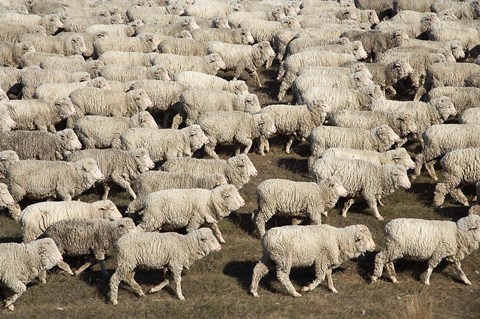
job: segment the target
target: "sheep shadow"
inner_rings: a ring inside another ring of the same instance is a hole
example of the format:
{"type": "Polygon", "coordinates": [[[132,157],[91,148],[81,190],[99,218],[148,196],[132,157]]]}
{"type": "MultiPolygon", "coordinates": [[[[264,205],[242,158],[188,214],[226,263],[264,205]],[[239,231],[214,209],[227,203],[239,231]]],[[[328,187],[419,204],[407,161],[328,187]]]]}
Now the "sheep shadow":
{"type": "Polygon", "coordinates": [[[286,158],[282,158],[277,161],[277,167],[285,169],[294,173],[296,173],[305,176],[309,176],[308,167],[308,160],[306,159],[286,158]]]}
{"type": "Polygon", "coordinates": [[[1,237],[0,239],[0,243],[22,243],[22,237],[1,237]]]}
{"type": "Polygon", "coordinates": [[[433,184],[420,182],[418,183],[412,183],[411,188],[407,191],[416,195],[419,200],[429,203],[429,204],[433,202],[433,195],[435,187],[435,185],[433,184]]]}

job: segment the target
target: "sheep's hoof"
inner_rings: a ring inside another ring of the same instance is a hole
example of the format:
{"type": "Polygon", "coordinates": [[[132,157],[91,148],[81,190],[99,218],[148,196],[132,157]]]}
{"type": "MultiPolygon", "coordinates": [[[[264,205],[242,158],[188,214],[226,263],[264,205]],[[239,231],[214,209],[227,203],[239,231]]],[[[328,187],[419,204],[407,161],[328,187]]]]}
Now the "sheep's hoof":
{"type": "Polygon", "coordinates": [[[111,302],[114,306],[118,305],[118,301],[116,300],[110,300],[111,302]]]}
{"type": "Polygon", "coordinates": [[[335,289],[337,288],[333,288],[331,289],[332,293],[337,293],[339,292],[335,289]]]}
{"type": "Polygon", "coordinates": [[[257,297],[259,297],[258,293],[254,291],[249,291],[252,293],[253,297],[259,298],[257,297]]]}
{"type": "Polygon", "coordinates": [[[303,292],[307,292],[310,291],[309,287],[307,286],[305,286],[301,288],[302,293],[303,292]]]}
{"type": "Polygon", "coordinates": [[[184,301],[185,299],[186,298],[182,295],[179,295],[178,298],[179,300],[184,301]]]}
{"type": "Polygon", "coordinates": [[[394,276],[392,279],[391,277],[392,282],[396,284],[400,283],[399,282],[394,276]]]}
{"type": "Polygon", "coordinates": [[[223,244],[225,244],[226,243],[224,239],[220,239],[219,242],[223,244]]]}
{"type": "Polygon", "coordinates": [[[472,285],[472,284],[469,280],[465,278],[464,280],[463,280],[466,285],[472,285]]]}
{"type": "Polygon", "coordinates": [[[434,176],[432,176],[432,178],[434,181],[438,181],[438,177],[434,176]]]}
{"type": "Polygon", "coordinates": [[[296,298],[303,296],[299,293],[295,291],[296,292],[293,292],[292,296],[296,298]]]}
{"type": "Polygon", "coordinates": [[[378,277],[376,276],[371,276],[370,279],[370,283],[373,283],[377,281],[378,279],[378,277]]]}
{"type": "Polygon", "coordinates": [[[380,216],[376,216],[376,217],[379,221],[383,221],[384,219],[384,217],[380,216]]]}
{"type": "Polygon", "coordinates": [[[14,305],[12,304],[6,307],[8,310],[13,312],[15,309],[14,305]]]}

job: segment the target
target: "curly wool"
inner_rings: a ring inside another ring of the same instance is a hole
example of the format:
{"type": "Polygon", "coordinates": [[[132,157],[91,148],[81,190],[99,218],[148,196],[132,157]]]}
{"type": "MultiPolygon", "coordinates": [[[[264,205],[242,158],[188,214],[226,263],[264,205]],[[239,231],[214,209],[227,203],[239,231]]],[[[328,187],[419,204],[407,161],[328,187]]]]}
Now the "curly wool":
{"type": "Polygon", "coordinates": [[[343,44],[350,43],[350,40],[347,38],[341,38],[333,40],[320,38],[314,38],[299,36],[295,36],[287,45],[285,51],[285,57],[288,57],[294,54],[305,50],[310,47],[324,45],[339,44],[343,44]]]}
{"type": "Polygon", "coordinates": [[[4,178],[6,173],[6,171],[10,165],[19,161],[19,158],[16,152],[12,150],[7,150],[5,151],[0,151],[0,177],[4,178]]]}
{"type": "Polygon", "coordinates": [[[123,23],[123,20],[120,14],[114,14],[110,16],[90,16],[83,14],[81,15],[68,17],[65,21],[64,31],[69,32],[83,32],[88,26],[96,24],[114,24],[123,23]]]}
{"type": "Polygon", "coordinates": [[[151,159],[155,162],[166,160],[176,157],[191,157],[195,151],[199,149],[208,142],[208,139],[202,130],[198,125],[192,125],[179,130],[173,129],[160,129],[138,128],[130,129],[120,135],[121,144],[121,148],[125,150],[130,150],[136,148],[143,148],[147,149],[150,155],[151,159]]]}
{"type": "Polygon", "coordinates": [[[249,30],[244,28],[234,29],[207,29],[203,28],[203,29],[192,30],[191,33],[194,39],[199,41],[206,42],[219,41],[223,43],[240,44],[253,44],[254,40],[249,30]]]}
{"type": "Polygon", "coordinates": [[[255,223],[261,237],[265,234],[265,223],[275,214],[286,216],[308,218],[311,224],[321,224],[321,215],[327,215],[327,209],[334,207],[337,201],[342,195],[346,195],[346,191],[343,187],[338,179],[333,176],[318,183],[308,182],[296,182],[284,179],[268,179],[259,184],[256,189],[258,208],[252,215],[252,219],[255,223]]]}
{"type": "Polygon", "coordinates": [[[332,44],[316,45],[305,48],[297,52],[310,51],[325,51],[346,54],[351,54],[355,56],[356,60],[363,60],[367,58],[367,54],[363,47],[362,43],[359,41],[355,41],[351,42],[344,43],[332,44]]]}
{"type": "Polygon", "coordinates": [[[52,53],[64,56],[78,55],[86,54],[87,50],[84,38],[79,35],[75,35],[69,36],[65,38],[60,38],[56,36],[46,36],[34,34],[27,34],[21,37],[21,42],[28,42],[32,44],[36,51],[48,53],[52,53]]]}
{"type": "Polygon", "coordinates": [[[341,37],[345,37],[350,39],[350,41],[359,41],[362,43],[365,50],[369,56],[376,60],[379,55],[383,53],[389,49],[398,45],[398,40],[408,36],[402,32],[395,31],[391,32],[386,32],[378,30],[349,30],[340,35],[341,37]]]}
{"type": "Polygon", "coordinates": [[[28,25],[18,25],[3,23],[0,27],[0,41],[7,41],[11,43],[18,43],[22,36],[26,34],[35,34],[39,35],[46,36],[46,31],[44,27],[35,25],[32,26],[28,25]]]}
{"type": "Polygon", "coordinates": [[[85,61],[82,56],[76,55],[72,56],[66,57],[61,56],[57,57],[50,57],[44,60],[40,64],[41,69],[53,69],[71,72],[85,72],[89,73],[92,79],[96,77],[99,69],[105,66],[104,62],[96,60],[85,61]]]}
{"type": "Polygon", "coordinates": [[[175,81],[171,81],[149,80],[144,79],[133,82],[130,86],[130,89],[136,90],[137,89],[143,89],[147,94],[153,102],[153,106],[150,111],[153,112],[165,111],[171,108],[180,101],[180,97],[183,92],[187,90],[187,86],[181,83],[175,81]]]}
{"type": "Polygon", "coordinates": [[[132,22],[129,24],[94,24],[87,27],[84,31],[87,33],[93,34],[102,33],[106,36],[113,37],[117,36],[118,37],[131,37],[135,35],[137,26],[132,22]]]}
{"type": "Polygon", "coordinates": [[[54,133],[37,131],[18,131],[4,132],[0,133],[0,150],[12,150],[16,152],[21,160],[27,159],[50,160],[61,160],[65,158],[65,156],[76,150],[80,150],[82,146],[73,130],[68,129],[54,133]]]}
{"type": "Polygon", "coordinates": [[[427,95],[427,100],[430,101],[436,98],[444,96],[449,97],[459,114],[470,108],[477,107],[480,96],[480,88],[474,87],[438,87],[429,91],[427,95]]]}
{"type": "Polygon", "coordinates": [[[388,89],[391,90],[393,89],[392,93],[395,94],[396,93],[393,87],[395,85],[401,80],[412,77],[414,71],[412,67],[409,62],[400,59],[400,60],[389,62],[391,63],[381,62],[369,63],[365,65],[370,72],[373,76],[373,80],[375,84],[379,85],[384,90],[388,89]]]}
{"type": "Polygon", "coordinates": [[[27,41],[23,41],[20,43],[16,43],[14,44],[6,42],[0,42],[0,57],[2,66],[13,67],[19,67],[21,63],[21,59],[23,55],[29,52],[35,52],[35,49],[31,43],[27,41]]]}
{"type": "Polygon", "coordinates": [[[160,42],[157,50],[161,53],[168,53],[189,56],[204,56],[208,54],[208,49],[207,51],[208,43],[194,39],[174,38],[170,39],[166,39],[160,42]]]}
{"type": "Polygon", "coordinates": [[[138,52],[145,53],[154,52],[159,44],[161,39],[155,34],[151,33],[142,33],[137,36],[133,37],[120,37],[108,36],[97,39],[94,43],[94,54],[98,57],[104,53],[108,51],[138,52]]]}
{"type": "Polygon", "coordinates": [[[210,54],[203,56],[183,56],[174,54],[166,53],[162,53],[155,57],[153,63],[156,65],[160,65],[166,68],[170,77],[173,78],[177,74],[181,72],[190,71],[199,72],[204,73],[209,75],[213,75],[217,74],[217,71],[225,68],[225,61],[217,54],[210,54]]]}
{"type": "Polygon", "coordinates": [[[236,145],[235,155],[240,154],[241,145],[246,146],[242,153],[247,154],[253,143],[253,139],[259,138],[266,139],[276,132],[275,125],[272,117],[266,113],[258,113],[254,114],[238,111],[216,111],[203,113],[198,120],[198,124],[208,137],[208,141],[205,145],[205,153],[218,160],[218,156],[215,151],[215,147],[217,144],[232,144],[236,145]]]}
{"type": "Polygon", "coordinates": [[[32,241],[42,234],[50,225],[61,220],[76,219],[83,219],[90,220],[96,218],[101,218],[113,220],[123,217],[113,202],[109,200],[103,200],[90,203],[86,203],[77,201],[44,202],[33,204],[28,206],[22,211],[18,220],[22,228],[23,234],[23,241],[28,242],[32,241]]]}
{"type": "Polygon", "coordinates": [[[331,270],[337,267],[347,260],[357,257],[364,253],[375,250],[375,244],[368,228],[363,225],[354,225],[343,228],[338,228],[327,225],[296,226],[296,225],[271,228],[261,239],[263,253],[262,260],[258,262],[254,269],[250,289],[253,296],[258,297],[258,285],[261,278],[267,274],[269,269],[275,264],[277,271],[277,276],[290,295],[297,297],[301,296],[295,289],[289,278],[291,267],[303,267],[315,265],[316,279],[310,284],[302,288],[302,291],[311,291],[323,280],[326,274],[329,282],[328,287],[333,292],[337,292],[331,280],[331,270]]]}
{"type": "Polygon", "coordinates": [[[212,189],[218,186],[227,184],[226,177],[218,173],[202,175],[195,175],[187,173],[176,173],[160,171],[152,171],[143,173],[134,180],[133,189],[138,197],[131,202],[130,203],[127,208],[127,213],[134,213],[141,209],[144,200],[147,195],[153,192],[168,189],[188,189],[195,188],[212,189]]]}
{"type": "Polygon", "coordinates": [[[37,99],[47,101],[54,101],[60,98],[68,98],[71,93],[77,89],[88,87],[92,87],[104,89],[110,89],[109,84],[104,78],[98,77],[88,81],[69,83],[49,83],[43,84],[39,86],[35,89],[34,97],[37,99]]]}
{"type": "Polygon", "coordinates": [[[461,269],[461,261],[468,255],[479,247],[480,239],[480,216],[471,214],[466,217],[460,219],[456,222],[448,221],[414,219],[401,218],[392,220],[385,226],[386,248],[377,254],[375,258],[375,267],[372,280],[381,277],[384,265],[390,265],[389,277],[393,282],[397,282],[392,261],[396,259],[401,258],[406,258],[418,261],[428,261],[428,268],[423,277],[424,283],[428,285],[430,276],[434,268],[444,259],[450,262],[457,264],[457,270],[460,274],[460,279],[467,285],[471,284],[461,269]]]}
{"type": "Polygon", "coordinates": [[[284,29],[289,28],[301,28],[301,25],[295,17],[288,17],[278,21],[268,21],[252,18],[246,20],[241,23],[238,27],[249,30],[257,43],[265,41],[272,43],[274,42],[274,38],[276,33],[284,29]]]}
{"type": "Polygon", "coordinates": [[[251,176],[256,176],[258,173],[248,156],[244,154],[240,154],[227,160],[213,159],[176,158],[173,158],[166,161],[161,167],[162,171],[189,173],[198,175],[218,173],[226,177],[228,183],[235,185],[240,190],[245,184],[249,182],[251,176]]]}
{"type": "Polygon", "coordinates": [[[0,88],[4,91],[8,93],[10,92],[19,90],[18,86],[20,85],[21,81],[21,70],[18,69],[13,67],[4,67],[0,69],[0,88]]]}
{"type": "Polygon", "coordinates": [[[201,88],[212,90],[225,91],[237,94],[248,93],[248,87],[244,81],[240,80],[232,81],[228,81],[220,77],[214,75],[206,74],[201,72],[189,71],[181,72],[174,76],[174,80],[186,86],[201,88]]]}
{"type": "Polygon", "coordinates": [[[2,23],[32,27],[35,26],[41,26],[45,28],[47,34],[52,35],[56,33],[60,29],[64,27],[64,25],[59,14],[52,14],[41,16],[33,14],[6,13],[2,13],[2,23]]]}
{"type": "Polygon", "coordinates": [[[459,118],[459,123],[462,124],[475,124],[480,125],[480,108],[472,108],[466,110],[462,112],[459,118]]]}
{"type": "Polygon", "coordinates": [[[101,61],[107,65],[116,65],[133,66],[137,66],[150,67],[154,65],[153,63],[154,59],[159,53],[154,52],[150,53],[134,52],[112,51],[107,51],[99,56],[97,60],[101,61]]]}
{"type": "Polygon", "coordinates": [[[135,65],[134,66],[114,64],[110,64],[103,67],[98,71],[98,75],[110,81],[117,81],[124,82],[142,80],[160,80],[169,81],[170,78],[165,67],[159,65],[147,67],[135,65]]]}
{"type": "Polygon", "coordinates": [[[425,86],[427,90],[433,89],[439,87],[447,86],[460,87],[464,86],[464,79],[473,74],[480,73],[480,66],[474,63],[466,63],[444,62],[440,63],[436,63],[428,67],[426,71],[425,86]]]}

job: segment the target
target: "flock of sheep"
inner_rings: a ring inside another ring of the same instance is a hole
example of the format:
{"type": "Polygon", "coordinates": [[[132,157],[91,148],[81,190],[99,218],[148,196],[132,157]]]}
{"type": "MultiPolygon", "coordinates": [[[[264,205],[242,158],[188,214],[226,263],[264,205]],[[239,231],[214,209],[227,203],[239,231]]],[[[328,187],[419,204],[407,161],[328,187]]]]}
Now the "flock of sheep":
{"type": "MultiPolygon", "coordinates": [[[[360,224],[341,228],[321,224],[321,217],[343,197],[347,198],[341,211],[344,218],[356,198],[364,199],[378,220],[383,220],[378,208],[382,198],[400,188],[408,189],[423,167],[437,181],[434,165],[440,158],[443,180],[435,187],[434,206],[442,206],[447,195],[466,206],[470,205],[459,185],[473,183],[480,197],[480,109],[475,107],[480,97],[479,25],[480,9],[479,1],[417,0],[302,0],[110,0],[0,0],[0,139],[0,172],[6,179],[0,185],[0,203],[22,227],[23,243],[0,244],[0,281],[13,292],[3,306],[13,311],[15,301],[35,277],[45,283],[48,270],[55,266],[77,276],[93,263],[87,262],[74,272],[61,256],[94,254],[106,277],[105,254],[115,254],[117,266],[110,280],[109,300],[116,305],[119,283],[124,280],[140,296],[145,294],[134,278],[137,267],[164,268],[173,278],[177,297],[182,300],[181,273],[195,261],[220,248],[225,242],[217,222],[246,204],[238,191],[258,173],[246,153],[256,149],[261,156],[269,152],[269,137],[276,135],[288,138],[285,150],[288,154],[295,140],[311,144],[308,166],[313,182],[298,182],[282,179],[266,179],[256,189],[258,208],[251,216],[261,238],[263,256],[253,270],[250,292],[256,297],[260,279],[275,265],[278,279],[292,296],[300,296],[288,277],[292,267],[315,266],[315,279],[300,291],[311,291],[327,277],[328,288],[335,293],[331,271],[347,260],[376,249],[369,228],[360,224]],[[237,79],[245,72],[255,87],[264,86],[256,70],[273,66],[278,70],[276,96],[282,102],[291,89],[292,104],[262,105],[245,81],[237,79]],[[113,183],[126,190],[132,200],[123,216],[108,196],[113,183]],[[97,184],[103,185],[102,200],[91,203],[72,200],[97,184]],[[266,229],[266,223],[275,215],[290,216],[294,225],[266,229]],[[218,144],[235,145],[235,153],[225,161],[214,151],[218,144]],[[403,145],[419,142],[414,162],[403,145]],[[234,77],[229,81],[216,75],[221,70],[234,77]],[[195,152],[203,148],[206,158],[191,158],[195,152]],[[187,236],[173,232],[186,227],[187,236]],[[25,208],[23,198],[35,201],[25,208]],[[311,226],[296,225],[306,220],[311,226]]],[[[422,281],[428,285],[432,271],[443,259],[453,263],[464,284],[471,284],[461,268],[461,261],[480,245],[480,217],[473,207],[468,215],[455,222],[399,218],[385,225],[386,247],[376,255],[372,282],[382,276],[384,266],[391,281],[397,282],[393,262],[400,257],[429,262],[422,281]]],[[[170,283],[167,278],[148,292],[160,290],[170,283]]]]}

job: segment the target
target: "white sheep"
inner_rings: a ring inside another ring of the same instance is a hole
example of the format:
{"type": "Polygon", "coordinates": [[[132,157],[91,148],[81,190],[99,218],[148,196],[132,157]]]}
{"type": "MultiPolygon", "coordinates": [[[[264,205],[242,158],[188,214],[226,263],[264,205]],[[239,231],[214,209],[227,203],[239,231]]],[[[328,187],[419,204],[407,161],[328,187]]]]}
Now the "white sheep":
{"type": "Polygon", "coordinates": [[[18,220],[22,228],[24,242],[30,242],[38,238],[52,224],[61,220],[76,219],[84,219],[103,218],[113,220],[122,218],[122,216],[113,202],[109,200],[103,200],[90,203],[86,203],[78,201],[41,202],[27,206],[21,213],[18,220]]]}
{"type": "Polygon", "coordinates": [[[154,57],[153,62],[154,64],[162,66],[167,69],[169,76],[172,78],[180,72],[189,71],[201,72],[206,74],[215,75],[218,71],[226,68],[225,62],[219,53],[212,53],[201,57],[199,56],[184,56],[166,53],[162,53],[154,57]]]}
{"type": "Polygon", "coordinates": [[[160,53],[153,52],[149,53],[135,52],[111,51],[107,51],[98,57],[98,60],[103,62],[107,65],[115,64],[119,65],[132,66],[137,66],[150,67],[154,65],[154,57],[160,53]]]}
{"type": "Polygon", "coordinates": [[[199,29],[191,31],[193,38],[199,41],[205,42],[218,41],[225,43],[238,44],[242,44],[246,45],[249,44],[253,44],[255,41],[252,35],[248,29],[242,28],[236,29],[199,29]]]}
{"type": "Polygon", "coordinates": [[[27,41],[23,41],[20,43],[15,43],[15,44],[1,41],[0,44],[0,57],[1,65],[8,67],[19,67],[21,64],[21,59],[23,55],[29,52],[34,52],[36,51],[34,47],[31,43],[27,41]]]}
{"type": "Polygon", "coordinates": [[[471,108],[477,107],[478,103],[477,102],[480,98],[480,88],[474,87],[451,87],[438,87],[433,89],[429,91],[426,97],[426,101],[430,101],[436,98],[444,96],[449,97],[456,109],[458,114],[462,114],[466,109],[471,108]]]}
{"type": "Polygon", "coordinates": [[[251,216],[261,237],[265,234],[265,225],[267,221],[275,215],[279,215],[293,217],[292,223],[298,223],[304,218],[308,219],[311,224],[321,224],[321,215],[327,215],[327,210],[334,207],[339,197],[347,196],[347,191],[342,185],[339,179],[333,176],[317,183],[309,182],[297,182],[284,179],[268,179],[259,184],[256,189],[258,208],[251,216]]]}
{"type": "Polygon", "coordinates": [[[87,87],[92,87],[110,89],[109,83],[105,79],[101,77],[97,77],[91,80],[82,82],[66,83],[49,83],[43,84],[39,86],[35,89],[34,98],[41,100],[48,101],[55,101],[61,98],[68,98],[71,93],[77,89],[87,87]]]}
{"type": "Polygon", "coordinates": [[[88,72],[92,79],[96,78],[98,74],[99,69],[105,66],[104,62],[96,60],[85,61],[82,56],[76,55],[71,56],[63,57],[53,57],[47,58],[40,63],[40,67],[44,69],[52,69],[65,71],[72,72],[88,72]]]}
{"type": "Polygon", "coordinates": [[[438,87],[447,86],[452,86],[459,87],[464,86],[464,79],[473,74],[480,73],[480,66],[474,63],[464,63],[446,62],[441,63],[436,63],[432,65],[427,69],[425,83],[425,88],[428,90],[438,87]]]}
{"type": "Polygon", "coordinates": [[[6,23],[2,23],[0,27],[0,41],[7,41],[13,43],[17,43],[24,34],[36,34],[46,36],[47,34],[45,29],[43,26],[35,25],[18,25],[6,23]]]}
{"type": "MultiPolygon", "coordinates": [[[[192,262],[205,256],[211,252],[220,250],[221,246],[213,235],[211,230],[206,228],[202,228],[185,235],[181,235],[176,233],[140,232],[125,235],[116,242],[115,249],[115,254],[117,257],[117,265],[115,273],[111,276],[110,283],[109,299],[115,306],[117,303],[118,287],[121,281],[126,281],[135,291],[140,296],[145,296],[140,286],[134,279],[135,272],[137,267],[145,267],[157,269],[166,268],[172,273],[175,286],[175,292],[180,301],[185,299],[181,290],[181,274],[183,269],[191,266],[192,262]]],[[[159,291],[169,283],[169,279],[164,279],[164,281],[150,289],[149,293],[153,293],[159,291]]]]}
{"type": "Polygon", "coordinates": [[[56,54],[68,56],[73,55],[87,55],[87,49],[84,38],[79,35],[72,35],[64,38],[60,38],[56,36],[44,36],[33,34],[26,34],[21,38],[22,42],[28,42],[32,44],[36,51],[56,54]]]}
{"type": "Polygon", "coordinates": [[[11,164],[19,161],[19,159],[18,155],[15,151],[11,150],[8,150],[4,151],[0,151],[0,177],[3,178],[5,177],[6,170],[11,164]]]}
{"type": "Polygon", "coordinates": [[[131,116],[130,118],[126,117],[111,117],[90,115],[80,118],[75,124],[73,128],[84,148],[120,148],[120,135],[131,128],[143,127],[146,128],[159,128],[151,114],[146,111],[142,111],[131,116]]]}
{"type": "Polygon", "coordinates": [[[2,107],[0,103],[0,132],[8,132],[17,127],[17,124],[8,111],[8,109],[4,106],[2,107]]]}
{"type": "Polygon", "coordinates": [[[480,238],[480,216],[472,214],[460,219],[456,222],[446,221],[398,218],[391,221],[385,226],[386,248],[377,254],[375,258],[375,268],[371,280],[376,281],[382,274],[384,266],[386,265],[388,276],[394,283],[398,282],[395,271],[393,262],[400,258],[413,259],[417,261],[428,261],[428,268],[422,276],[422,280],[426,285],[430,285],[430,277],[434,268],[444,259],[453,264],[461,279],[466,285],[472,285],[461,268],[461,261],[469,254],[479,248],[480,238]]]}
{"type": "Polygon", "coordinates": [[[399,41],[403,38],[408,38],[407,34],[406,34],[400,30],[395,30],[386,32],[379,30],[349,30],[341,34],[341,37],[345,37],[353,41],[361,41],[365,50],[368,54],[370,58],[375,61],[377,60],[379,55],[383,53],[387,50],[391,48],[399,45],[399,41]]]}
{"type": "Polygon", "coordinates": [[[230,184],[235,185],[239,190],[250,181],[250,178],[258,175],[258,172],[251,161],[246,154],[241,154],[226,160],[183,158],[173,158],[166,161],[161,167],[161,171],[174,172],[178,172],[194,174],[198,175],[203,174],[209,174],[218,173],[224,176],[230,184]]]}
{"type": "MultiPolygon", "coordinates": [[[[367,54],[363,47],[362,43],[359,41],[351,41],[353,42],[347,41],[349,42],[343,43],[327,44],[315,45],[304,48],[299,50],[295,53],[306,51],[325,51],[339,53],[349,54],[353,54],[357,60],[363,60],[367,58],[367,54]]],[[[287,60],[290,55],[286,55],[287,60]]]]}
{"type": "Polygon", "coordinates": [[[255,266],[250,287],[250,291],[254,297],[258,297],[258,285],[261,278],[265,276],[274,263],[276,267],[277,277],[281,283],[287,290],[289,294],[295,297],[302,296],[295,289],[289,278],[291,267],[315,266],[315,279],[309,284],[300,289],[304,292],[313,291],[327,276],[328,287],[332,292],[337,293],[332,280],[332,270],[344,262],[375,249],[375,244],[368,228],[363,225],[354,225],[343,228],[338,228],[328,225],[319,225],[301,226],[295,225],[271,228],[261,239],[263,254],[262,259],[255,266]]]}
{"type": "Polygon", "coordinates": [[[208,44],[205,42],[194,39],[184,38],[171,38],[169,39],[163,39],[158,46],[158,51],[162,53],[167,53],[183,55],[192,56],[204,56],[208,54],[207,48],[208,44]]]}
{"type": "Polygon", "coordinates": [[[349,200],[344,205],[342,209],[342,216],[346,217],[348,210],[354,202],[354,197],[359,195],[365,199],[370,209],[372,209],[375,217],[379,220],[384,220],[378,210],[377,203],[382,197],[391,193],[401,187],[408,189],[411,187],[406,168],[401,165],[391,164],[387,164],[380,166],[362,160],[333,158],[322,158],[315,161],[312,167],[312,175],[316,182],[331,176],[336,176],[347,191],[349,200]]]}
{"type": "Polygon", "coordinates": [[[94,24],[89,26],[83,30],[87,33],[94,34],[102,33],[106,36],[119,37],[133,37],[136,33],[136,29],[145,24],[141,21],[137,20],[126,24],[94,24]]]}
{"type": "MultiPolygon", "coordinates": [[[[9,212],[10,217],[15,220],[17,220],[17,219],[20,214],[20,205],[16,204],[13,198],[8,189],[7,185],[3,183],[0,183],[0,208],[6,208],[9,212]]],[[[1,152],[0,155],[1,157],[1,152]]]]}
{"type": "Polygon", "coordinates": [[[241,146],[246,146],[242,153],[247,154],[253,143],[253,139],[260,138],[266,139],[276,132],[275,125],[272,117],[267,113],[258,113],[254,114],[238,111],[215,111],[203,113],[198,119],[198,124],[208,137],[208,141],[205,145],[205,152],[214,159],[219,159],[215,151],[215,147],[218,143],[223,144],[233,144],[236,146],[235,151],[235,155],[240,155],[241,146]]]}
{"type": "Polygon", "coordinates": [[[146,53],[153,52],[157,49],[158,44],[160,43],[160,39],[157,35],[150,33],[142,33],[136,36],[128,38],[124,37],[118,37],[106,36],[95,40],[94,45],[94,53],[97,57],[104,53],[104,52],[111,51],[138,52],[146,53]]]}
{"type": "Polygon", "coordinates": [[[248,93],[248,87],[244,81],[240,80],[232,81],[228,81],[224,79],[217,76],[201,73],[203,72],[188,71],[184,71],[186,72],[181,72],[174,76],[174,80],[186,86],[195,87],[213,90],[225,91],[237,94],[248,93]]]}
{"type": "Polygon", "coordinates": [[[299,22],[295,17],[287,17],[278,21],[269,21],[252,18],[245,20],[238,26],[249,30],[256,42],[269,41],[272,45],[274,38],[275,34],[283,29],[290,28],[300,28],[302,27],[299,22]]]}
{"type": "Polygon", "coordinates": [[[461,113],[460,117],[459,118],[459,123],[462,124],[475,124],[480,125],[480,108],[470,108],[461,113]]]}
{"type": "Polygon", "coordinates": [[[131,66],[123,65],[111,64],[103,67],[98,70],[98,75],[110,81],[114,81],[125,82],[139,80],[145,80],[149,79],[154,80],[162,80],[169,81],[170,77],[167,69],[163,66],[159,65],[155,65],[150,67],[146,67],[135,65],[131,66]]]}
{"type": "Polygon", "coordinates": [[[125,150],[130,150],[136,148],[143,148],[147,149],[152,160],[157,163],[158,162],[170,159],[174,157],[191,157],[195,151],[201,148],[209,141],[207,137],[199,125],[192,125],[179,130],[170,129],[132,128],[121,134],[120,138],[121,142],[121,148],[125,150]]]}
{"type": "Polygon", "coordinates": [[[42,16],[31,14],[5,13],[4,12],[1,16],[2,23],[24,26],[40,26],[44,27],[47,33],[51,35],[55,34],[58,30],[64,27],[64,24],[61,20],[61,15],[53,14],[42,16]]]}
{"type": "Polygon", "coordinates": [[[394,87],[399,81],[407,79],[411,81],[413,86],[418,86],[420,83],[414,83],[415,79],[413,78],[414,70],[408,61],[402,60],[400,59],[389,63],[385,62],[378,62],[365,64],[366,67],[370,72],[372,74],[374,83],[380,86],[384,92],[389,92],[392,96],[397,93],[394,87]]]}
{"type": "Polygon", "coordinates": [[[22,70],[12,67],[0,67],[0,88],[8,94],[13,93],[11,94],[19,95],[21,92],[21,76],[22,70]]]}

